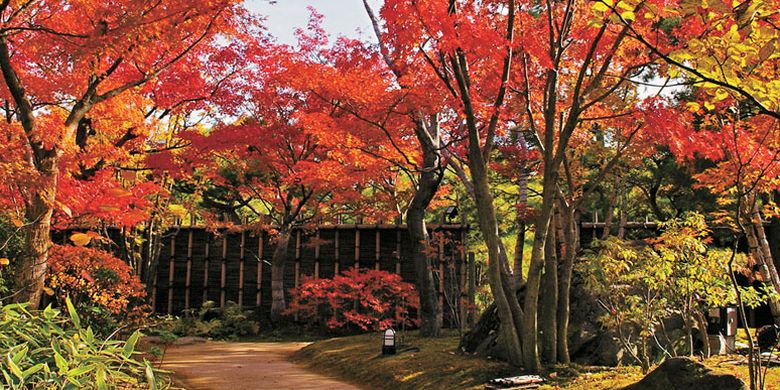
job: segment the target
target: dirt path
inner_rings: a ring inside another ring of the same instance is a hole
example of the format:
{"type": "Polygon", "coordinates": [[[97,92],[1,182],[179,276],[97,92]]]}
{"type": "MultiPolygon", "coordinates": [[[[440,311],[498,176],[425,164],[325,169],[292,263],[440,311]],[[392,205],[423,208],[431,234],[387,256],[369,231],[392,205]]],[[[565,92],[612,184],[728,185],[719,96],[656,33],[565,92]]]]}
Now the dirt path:
{"type": "Polygon", "coordinates": [[[307,343],[265,343],[209,342],[179,346],[173,346],[168,349],[164,361],[163,368],[175,372],[176,379],[188,389],[193,390],[295,389],[314,389],[359,390],[355,386],[313,373],[302,366],[290,362],[286,359],[294,352],[307,345],[307,343]]]}

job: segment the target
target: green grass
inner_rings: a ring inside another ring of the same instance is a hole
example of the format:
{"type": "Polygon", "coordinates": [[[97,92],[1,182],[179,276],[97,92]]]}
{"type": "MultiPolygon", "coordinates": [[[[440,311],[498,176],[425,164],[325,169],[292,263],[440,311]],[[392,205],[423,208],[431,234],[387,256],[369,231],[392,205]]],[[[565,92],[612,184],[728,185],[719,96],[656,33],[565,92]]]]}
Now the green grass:
{"type": "MultiPolygon", "coordinates": [[[[498,361],[456,353],[458,338],[456,333],[448,332],[445,337],[434,339],[421,339],[414,332],[408,333],[401,348],[416,347],[419,351],[403,352],[394,356],[383,357],[381,353],[380,334],[371,334],[330,339],[315,342],[295,354],[294,361],[304,364],[316,371],[373,389],[482,389],[485,382],[491,379],[524,374],[522,370],[498,361]]],[[[549,381],[541,389],[596,390],[616,389],[638,381],[643,377],[638,367],[587,367],[574,365],[551,367],[544,376],[549,381]]],[[[717,371],[731,373],[748,382],[747,366],[728,364],[735,357],[715,357],[706,361],[707,365],[717,371]]],[[[769,370],[767,390],[780,390],[780,366],[769,370]]]]}

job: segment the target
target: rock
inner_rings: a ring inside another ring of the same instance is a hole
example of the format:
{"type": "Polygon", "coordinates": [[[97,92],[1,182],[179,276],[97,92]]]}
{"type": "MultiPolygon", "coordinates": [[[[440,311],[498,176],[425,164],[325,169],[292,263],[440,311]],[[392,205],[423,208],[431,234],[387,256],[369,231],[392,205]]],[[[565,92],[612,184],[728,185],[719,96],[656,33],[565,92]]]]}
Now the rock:
{"type": "Polygon", "coordinates": [[[723,374],[714,372],[702,364],[687,358],[670,358],[664,362],[638,382],[623,388],[623,390],[686,390],[690,389],[703,390],[747,390],[745,383],[735,376],[730,374],[723,374]]]}
{"type": "Polygon", "coordinates": [[[636,363],[629,352],[612,332],[601,332],[589,342],[581,345],[571,357],[574,362],[584,365],[609,366],[617,366],[623,364],[629,364],[636,363]]]}
{"type": "Polygon", "coordinates": [[[771,350],[775,348],[778,344],[780,333],[780,326],[776,325],[765,325],[757,330],[757,341],[758,345],[761,350],[771,350]]]}

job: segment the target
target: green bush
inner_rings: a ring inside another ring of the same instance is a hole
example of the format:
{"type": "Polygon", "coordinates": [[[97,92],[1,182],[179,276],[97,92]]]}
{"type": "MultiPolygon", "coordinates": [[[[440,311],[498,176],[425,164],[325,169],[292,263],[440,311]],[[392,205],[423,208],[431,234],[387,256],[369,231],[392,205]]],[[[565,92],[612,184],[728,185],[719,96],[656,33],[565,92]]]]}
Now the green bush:
{"type": "Polygon", "coordinates": [[[156,324],[148,333],[162,337],[171,334],[178,336],[193,336],[227,340],[233,340],[243,337],[257,335],[259,328],[258,323],[251,319],[253,312],[249,310],[244,310],[236,303],[228,301],[224,308],[217,308],[214,301],[205,301],[201,308],[186,311],[182,317],[178,318],[171,317],[163,320],[156,324]]]}
{"type": "Polygon", "coordinates": [[[146,359],[139,361],[134,348],[141,334],[135,331],[126,341],[97,338],[90,327],[82,327],[80,319],[69,299],[65,301],[70,316],[64,316],[50,306],[43,311],[29,312],[24,304],[13,304],[0,307],[0,352],[3,358],[0,366],[3,388],[18,389],[37,389],[41,388],[64,389],[94,388],[99,389],[119,388],[130,389],[148,389],[169,388],[168,384],[158,378],[159,371],[155,370],[146,359]]]}

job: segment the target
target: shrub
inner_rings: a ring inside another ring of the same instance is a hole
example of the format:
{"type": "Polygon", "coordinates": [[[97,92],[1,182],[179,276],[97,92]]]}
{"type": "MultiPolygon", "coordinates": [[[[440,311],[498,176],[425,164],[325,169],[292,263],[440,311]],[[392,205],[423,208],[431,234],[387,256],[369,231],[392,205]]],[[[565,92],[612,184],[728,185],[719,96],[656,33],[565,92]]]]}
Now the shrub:
{"type": "Polygon", "coordinates": [[[21,227],[23,223],[14,219],[8,219],[4,216],[0,215],[0,299],[4,297],[10,293],[11,283],[13,279],[12,268],[12,261],[21,253],[23,245],[23,238],[21,232],[21,227]]]}
{"type": "Polygon", "coordinates": [[[173,335],[178,336],[194,336],[228,340],[233,340],[243,337],[255,335],[259,332],[259,326],[257,322],[252,320],[253,312],[249,310],[244,310],[237,304],[231,301],[226,302],[225,308],[217,308],[214,301],[205,301],[200,309],[185,311],[183,317],[178,318],[168,317],[158,322],[149,332],[154,335],[161,336],[173,335]]]}
{"type": "MultiPolygon", "coordinates": [[[[615,333],[628,352],[646,371],[654,360],[670,355],[690,354],[694,352],[696,336],[694,330],[698,331],[701,341],[707,341],[705,313],[708,309],[735,303],[735,293],[731,286],[728,271],[729,252],[708,247],[710,232],[700,214],[690,214],[685,219],[669,221],[663,225],[664,232],[658,237],[640,242],[631,242],[612,237],[594,244],[595,252],[585,257],[579,266],[587,286],[605,313],[600,319],[601,323],[615,333]],[[669,339],[665,322],[675,316],[681,319],[684,327],[684,338],[669,339]]],[[[740,287],[745,305],[755,306],[775,295],[771,289],[758,289],[751,287],[740,287]]],[[[747,265],[746,256],[737,256],[738,265],[747,265]]]]}
{"type": "Polygon", "coordinates": [[[59,302],[63,302],[65,297],[69,297],[88,323],[100,332],[106,331],[110,332],[119,325],[136,323],[149,312],[144,299],[146,295],[145,289],[130,267],[123,261],[106,252],[90,248],[65,245],[53,245],[49,252],[50,273],[47,280],[48,292],[55,295],[59,302]]]}
{"type": "Polygon", "coordinates": [[[292,299],[286,314],[295,315],[310,323],[326,326],[329,330],[361,331],[375,331],[396,326],[417,326],[417,320],[409,317],[410,311],[419,309],[419,298],[413,285],[402,281],[400,275],[376,270],[360,270],[352,268],[331,279],[321,279],[305,278],[299,287],[291,290],[292,299]]]}
{"type": "Polygon", "coordinates": [[[106,339],[95,336],[91,327],[83,327],[72,303],[66,299],[65,304],[70,314],[69,318],[61,315],[59,311],[48,307],[44,310],[36,312],[27,311],[26,304],[14,304],[0,307],[0,352],[3,357],[1,368],[3,388],[18,389],[32,388],[61,389],[95,388],[99,389],[118,388],[132,389],[167,388],[167,383],[160,383],[159,374],[146,360],[140,361],[136,359],[135,345],[140,336],[139,332],[133,333],[126,341],[106,339]]]}

